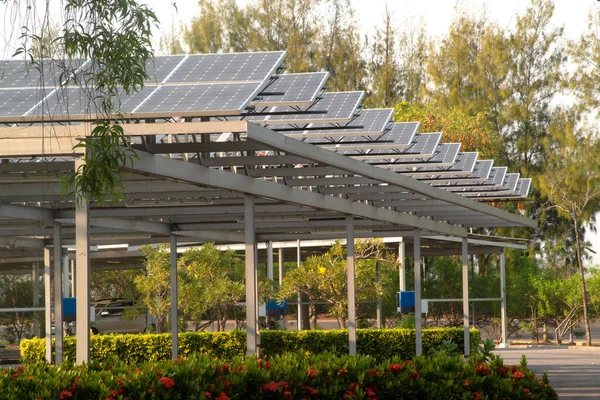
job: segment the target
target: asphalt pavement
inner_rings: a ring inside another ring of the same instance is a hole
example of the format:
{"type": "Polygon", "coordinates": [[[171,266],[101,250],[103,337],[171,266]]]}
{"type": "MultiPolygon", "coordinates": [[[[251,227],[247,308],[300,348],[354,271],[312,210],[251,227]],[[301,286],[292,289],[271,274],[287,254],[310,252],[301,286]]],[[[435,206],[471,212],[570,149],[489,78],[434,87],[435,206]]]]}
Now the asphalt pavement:
{"type": "Polygon", "coordinates": [[[546,345],[542,346],[526,348],[522,347],[511,347],[507,349],[495,349],[494,353],[503,358],[506,364],[511,365],[519,364],[523,354],[526,356],[529,368],[540,376],[544,371],[548,372],[550,382],[559,395],[560,399],[600,399],[600,348],[596,347],[588,348],[577,346],[551,346],[546,345]]]}

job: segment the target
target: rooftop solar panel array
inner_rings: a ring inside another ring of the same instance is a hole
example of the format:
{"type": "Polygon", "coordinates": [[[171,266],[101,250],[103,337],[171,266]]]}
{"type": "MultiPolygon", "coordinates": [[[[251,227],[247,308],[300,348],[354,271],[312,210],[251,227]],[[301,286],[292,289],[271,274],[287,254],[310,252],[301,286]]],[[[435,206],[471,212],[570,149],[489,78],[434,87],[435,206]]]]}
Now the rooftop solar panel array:
{"type": "Polygon", "coordinates": [[[302,106],[307,107],[314,103],[317,97],[322,91],[322,89],[329,75],[327,72],[319,72],[315,73],[304,73],[284,74],[280,75],[265,87],[262,92],[257,95],[257,99],[253,100],[250,104],[258,107],[275,106],[302,106]]]}

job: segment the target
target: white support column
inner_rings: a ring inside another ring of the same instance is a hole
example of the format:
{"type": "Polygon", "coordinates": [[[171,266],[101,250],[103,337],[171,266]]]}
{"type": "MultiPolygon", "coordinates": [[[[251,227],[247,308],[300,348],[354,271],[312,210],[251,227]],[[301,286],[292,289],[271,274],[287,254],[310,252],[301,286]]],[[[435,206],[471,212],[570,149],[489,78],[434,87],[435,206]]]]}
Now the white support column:
{"type": "Polygon", "coordinates": [[[462,238],[462,275],[463,297],[462,305],[463,305],[464,350],[464,354],[467,358],[470,354],[470,342],[469,319],[469,292],[468,259],[468,245],[467,238],[462,238]]]}
{"type": "Polygon", "coordinates": [[[53,259],[54,277],[53,281],[54,297],[54,309],[55,331],[55,364],[58,365],[62,364],[64,347],[63,311],[62,302],[63,295],[62,288],[62,263],[63,259],[62,254],[62,243],[61,236],[62,234],[61,223],[57,222],[53,222],[53,259]]]}
{"type": "MultiPolygon", "coordinates": [[[[302,322],[302,300],[301,291],[298,291],[297,298],[297,330],[299,331],[303,329],[302,322]]],[[[299,268],[301,264],[301,243],[299,239],[297,241],[297,268],[299,268]]]]}
{"type": "Polygon", "coordinates": [[[171,291],[171,308],[170,313],[172,345],[172,359],[174,360],[178,358],[178,292],[177,269],[177,236],[174,234],[170,234],[170,269],[171,291]]]}
{"type": "Polygon", "coordinates": [[[244,195],[245,213],[245,267],[246,289],[246,318],[247,340],[247,355],[256,355],[258,351],[258,345],[259,341],[258,332],[257,303],[256,261],[255,224],[255,198],[251,195],[244,195]]]}
{"type": "Polygon", "coordinates": [[[414,281],[415,303],[415,314],[416,354],[417,356],[422,355],[423,348],[422,343],[422,324],[421,301],[421,273],[420,260],[421,256],[420,247],[420,230],[416,227],[414,230],[414,246],[414,281]]]}
{"type": "Polygon", "coordinates": [[[271,280],[273,280],[274,275],[273,266],[273,245],[272,241],[268,241],[267,246],[267,278],[271,280]]]}
{"type": "Polygon", "coordinates": [[[406,291],[406,270],[405,265],[405,244],[403,240],[399,241],[398,255],[398,259],[400,264],[399,271],[399,291],[406,291]]]}
{"type": "MultiPolygon", "coordinates": [[[[383,303],[382,296],[378,294],[377,299],[376,322],[376,328],[381,329],[383,326],[383,303]]],[[[377,283],[381,285],[381,267],[379,262],[377,260],[376,265],[376,275],[377,283]]]]}
{"type": "MultiPolygon", "coordinates": [[[[90,242],[89,207],[88,201],[81,196],[78,192],[76,198],[76,291],[77,295],[76,306],[76,334],[77,338],[76,351],[76,364],[88,363],[90,359],[90,294],[90,242]]],[[[75,161],[75,170],[77,171],[84,162],[81,158],[75,161]]]]}
{"type": "MultiPolygon", "coordinates": [[[[279,273],[278,277],[279,287],[281,287],[283,282],[284,266],[284,260],[283,247],[280,247],[278,253],[278,265],[279,273]]],[[[280,320],[280,328],[281,330],[285,329],[285,320],[283,316],[282,316],[280,320]]]]}
{"type": "Polygon", "coordinates": [[[69,270],[70,268],[68,255],[66,251],[63,251],[62,264],[62,287],[63,297],[72,297],[72,294],[70,286],[70,280],[69,276],[70,274],[69,270]]]}
{"type": "Polygon", "coordinates": [[[500,273],[501,295],[501,318],[502,336],[502,340],[499,346],[501,348],[508,348],[509,346],[507,338],[507,309],[506,286],[506,280],[505,255],[504,248],[500,254],[500,273]]]}
{"type": "Polygon", "coordinates": [[[70,260],[70,265],[71,285],[71,295],[72,297],[76,297],[76,265],[75,260],[70,260]]]}
{"type": "MultiPolygon", "coordinates": [[[[33,295],[33,307],[35,308],[39,307],[40,294],[39,293],[39,283],[40,273],[39,262],[34,262],[32,265],[32,273],[33,295]]],[[[40,314],[37,310],[35,313],[34,311],[33,330],[33,335],[36,337],[40,337],[40,314]]]]}
{"type": "Polygon", "coordinates": [[[356,355],[357,351],[356,336],[356,317],[355,284],[354,249],[354,218],[349,215],[346,219],[347,227],[346,226],[347,235],[347,280],[348,302],[348,325],[349,347],[349,355],[356,355]]]}
{"type": "Polygon", "coordinates": [[[51,365],[52,362],[52,340],[51,325],[52,321],[51,310],[51,269],[50,265],[51,261],[50,249],[46,246],[43,251],[44,257],[44,305],[45,309],[44,313],[45,323],[45,344],[46,362],[51,365]]]}

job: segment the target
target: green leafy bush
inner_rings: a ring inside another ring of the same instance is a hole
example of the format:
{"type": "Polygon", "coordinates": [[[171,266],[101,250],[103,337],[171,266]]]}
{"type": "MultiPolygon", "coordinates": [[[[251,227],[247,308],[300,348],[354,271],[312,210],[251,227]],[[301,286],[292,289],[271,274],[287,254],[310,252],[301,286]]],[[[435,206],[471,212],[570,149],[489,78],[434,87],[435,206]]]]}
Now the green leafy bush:
{"type": "Polygon", "coordinates": [[[442,351],[434,357],[417,357],[406,361],[396,357],[382,362],[368,356],[339,356],[329,353],[307,355],[303,352],[279,354],[268,360],[237,356],[228,361],[204,354],[196,354],[184,359],[142,363],[135,368],[123,362],[95,362],[71,368],[34,364],[8,370],[0,370],[0,385],[3,399],[133,399],[308,399],[312,398],[327,399],[355,398],[360,399],[438,399],[442,398],[463,399],[499,398],[526,399],[557,399],[557,395],[549,384],[546,374],[540,380],[524,365],[511,367],[504,365],[500,358],[494,357],[488,362],[477,361],[473,358],[465,362],[462,357],[452,357],[442,351]]]}
{"type": "MultiPolygon", "coordinates": [[[[171,334],[114,335],[94,335],[90,337],[90,359],[97,361],[120,360],[134,364],[146,361],[167,360],[171,357],[171,334]]],[[[348,354],[348,333],[344,330],[312,331],[261,331],[261,357],[267,358],[286,352],[301,350],[310,354],[318,354],[326,351],[341,355],[348,354]]],[[[382,360],[397,357],[408,359],[416,354],[415,341],[415,330],[407,329],[358,329],[357,334],[357,353],[368,355],[378,360],[382,360]]],[[[230,332],[188,332],[179,334],[179,354],[186,357],[197,352],[225,359],[246,355],[246,333],[242,331],[230,332]]],[[[463,328],[435,328],[423,330],[423,353],[427,354],[444,347],[443,341],[451,341],[458,345],[458,351],[463,354],[463,328]]],[[[24,363],[42,362],[45,358],[45,342],[42,338],[21,341],[21,356],[24,363]]],[[[64,343],[64,358],[67,363],[75,361],[76,337],[66,337],[64,343]]],[[[476,352],[480,339],[479,330],[471,329],[471,353],[476,352]]]]}

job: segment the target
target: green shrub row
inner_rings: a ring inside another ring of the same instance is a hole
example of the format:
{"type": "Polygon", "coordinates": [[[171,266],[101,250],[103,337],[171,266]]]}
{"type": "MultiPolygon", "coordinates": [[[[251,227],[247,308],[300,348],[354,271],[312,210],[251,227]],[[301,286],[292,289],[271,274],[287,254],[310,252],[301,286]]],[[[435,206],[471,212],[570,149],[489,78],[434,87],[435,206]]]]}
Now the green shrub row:
{"type": "Polygon", "coordinates": [[[122,362],[101,363],[94,362],[74,367],[55,367],[44,364],[31,365],[9,370],[0,370],[0,385],[3,400],[79,399],[259,399],[419,399],[557,399],[557,395],[549,384],[545,373],[540,380],[525,365],[508,367],[497,356],[487,360],[479,354],[465,362],[462,357],[453,357],[441,352],[432,357],[418,357],[405,361],[398,357],[380,363],[370,356],[338,356],[328,353],[308,355],[302,352],[278,354],[269,360],[258,360],[252,357],[235,357],[228,362],[206,355],[197,354],[184,359],[144,363],[134,367],[122,362]]]}
{"type": "MultiPolygon", "coordinates": [[[[105,361],[117,359],[136,364],[146,361],[167,360],[171,357],[171,341],[170,334],[130,334],[128,335],[92,335],[90,339],[90,359],[97,361],[105,361]]],[[[262,331],[260,337],[260,353],[262,357],[268,358],[284,352],[293,352],[301,350],[310,354],[315,354],[327,351],[340,355],[348,354],[348,333],[344,330],[315,330],[311,331],[262,331]]],[[[396,356],[406,360],[416,354],[414,329],[357,329],[357,353],[370,355],[379,361],[396,356]]],[[[188,332],[179,334],[179,354],[185,357],[195,353],[201,353],[225,359],[246,355],[246,333],[242,331],[230,332],[188,332]]],[[[443,341],[451,341],[459,346],[459,352],[463,353],[463,328],[433,328],[423,330],[423,349],[424,355],[443,346],[443,341]]],[[[26,364],[40,362],[45,359],[45,339],[31,339],[21,341],[21,359],[26,364]]],[[[72,363],[75,359],[76,337],[66,337],[64,343],[64,360],[72,363]]],[[[479,330],[471,329],[471,353],[475,352],[480,340],[479,330]]]]}

